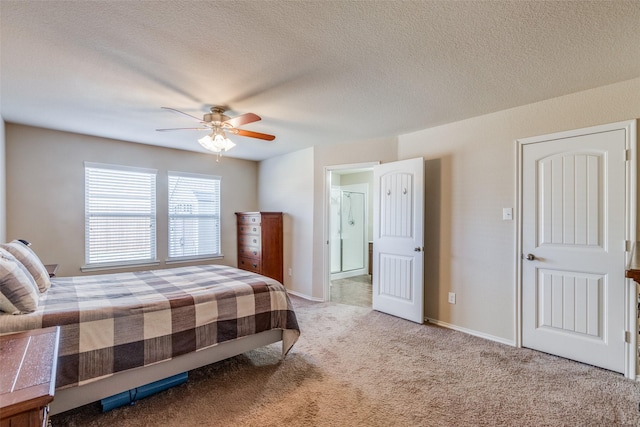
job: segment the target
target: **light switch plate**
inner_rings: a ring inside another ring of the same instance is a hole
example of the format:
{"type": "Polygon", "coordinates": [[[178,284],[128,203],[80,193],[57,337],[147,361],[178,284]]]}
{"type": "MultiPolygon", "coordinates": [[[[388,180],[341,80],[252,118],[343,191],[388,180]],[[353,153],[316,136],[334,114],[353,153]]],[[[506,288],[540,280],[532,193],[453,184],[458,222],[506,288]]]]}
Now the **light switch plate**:
{"type": "Polygon", "coordinates": [[[503,208],[502,215],[502,219],[505,220],[513,220],[513,208],[503,208]]]}
{"type": "Polygon", "coordinates": [[[451,304],[456,304],[456,294],[453,292],[449,292],[448,295],[448,302],[451,304]]]}

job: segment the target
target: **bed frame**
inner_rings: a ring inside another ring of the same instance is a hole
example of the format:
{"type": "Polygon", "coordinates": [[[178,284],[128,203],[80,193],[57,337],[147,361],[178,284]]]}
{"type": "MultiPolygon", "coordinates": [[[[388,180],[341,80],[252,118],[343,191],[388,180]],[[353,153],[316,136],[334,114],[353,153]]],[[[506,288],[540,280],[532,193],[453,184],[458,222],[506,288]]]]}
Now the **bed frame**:
{"type": "Polygon", "coordinates": [[[273,329],[256,334],[221,343],[200,351],[182,355],[172,359],[154,364],[119,372],[105,378],[82,385],[66,388],[55,392],[54,400],[50,405],[49,415],[57,414],[143,385],[235,356],[251,350],[283,340],[283,331],[279,329],[273,329]]]}

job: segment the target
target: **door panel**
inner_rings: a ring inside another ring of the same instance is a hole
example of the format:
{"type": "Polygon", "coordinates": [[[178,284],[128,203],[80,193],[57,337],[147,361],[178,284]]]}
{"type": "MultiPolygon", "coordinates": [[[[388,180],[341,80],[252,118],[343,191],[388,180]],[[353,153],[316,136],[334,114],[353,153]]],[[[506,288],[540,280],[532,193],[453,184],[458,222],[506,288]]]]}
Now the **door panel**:
{"type": "Polygon", "coordinates": [[[380,256],[380,266],[379,295],[384,297],[404,300],[410,304],[413,298],[413,273],[413,257],[406,257],[381,253],[380,256]]]}
{"type": "Polygon", "coordinates": [[[540,269],[538,283],[536,284],[537,298],[539,304],[536,328],[554,330],[560,332],[579,335],[583,338],[596,339],[605,342],[603,319],[605,304],[603,297],[608,293],[605,287],[605,276],[592,274],[590,275],[578,272],[562,272],[540,269]]]}
{"type": "Polygon", "coordinates": [[[524,346],[624,373],[625,363],[625,304],[626,168],[625,160],[626,138],[623,128],[604,132],[590,132],[572,137],[556,138],[523,145],[522,206],[522,246],[523,250],[522,273],[522,337],[524,346]]]}
{"type": "Polygon", "coordinates": [[[422,324],[424,319],[423,306],[423,269],[424,173],[423,166],[425,161],[421,158],[383,164],[374,168],[374,220],[373,253],[373,287],[372,304],[374,309],[422,324]]]}
{"type": "Polygon", "coordinates": [[[560,153],[538,160],[538,171],[541,187],[539,195],[541,207],[539,233],[539,245],[601,246],[602,215],[601,211],[604,187],[601,181],[607,171],[602,169],[606,161],[605,152],[599,153],[560,153]]]}
{"type": "Polygon", "coordinates": [[[414,200],[411,196],[413,193],[413,183],[414,177],[413,173],[394,172],[385,174],[380,177],[380,188],[382,192],[382,196],[380,200],[380,237],[403,238],[414,238],[413,234],[415,230],[413,226],[413,206],[414,200]]]}

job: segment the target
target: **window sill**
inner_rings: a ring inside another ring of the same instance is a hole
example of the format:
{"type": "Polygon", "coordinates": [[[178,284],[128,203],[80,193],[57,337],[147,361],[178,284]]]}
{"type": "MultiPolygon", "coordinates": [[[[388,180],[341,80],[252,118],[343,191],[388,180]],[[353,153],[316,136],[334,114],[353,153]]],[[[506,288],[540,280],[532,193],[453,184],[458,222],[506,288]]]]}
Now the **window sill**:
{"type": "Polygon", "coordinates": [[[90,266],[81,266],[80,269],[83,272],[90,272],[111,270],[132,268],[137,267],[157,266],[161,263],[157,260],[153,261],[130,263],[108,264],[90,266]]]}
{"type": "Polygon", "coordinates": [[[223,259],[225,255],[219,254],[221,255],[216,255],[197,257],[172,258],[165,261],[166,266],[167,265],[194,262],[201,261],[216,260],[223,259]]]}

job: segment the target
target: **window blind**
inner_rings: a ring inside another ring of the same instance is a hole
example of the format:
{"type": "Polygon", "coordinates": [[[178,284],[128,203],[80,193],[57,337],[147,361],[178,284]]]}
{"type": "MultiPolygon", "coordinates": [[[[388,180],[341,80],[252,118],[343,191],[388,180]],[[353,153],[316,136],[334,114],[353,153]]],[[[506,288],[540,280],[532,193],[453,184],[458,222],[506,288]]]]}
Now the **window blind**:
{"type": "Polygon", "coordinates": [[[221,255],[220,240],[220,177],[214,176],[189,174],[176,172],[169,172],[169,200],[168,204],[169,220],[169,246],[168,250],[169,258],[194,258],[221,255]]]}
{"type": "Polygon", "coordinates": [[[87,266],[115,265],[156,261],[156,171],[152,170],[85,163],[85,262],[87,266]]]}

